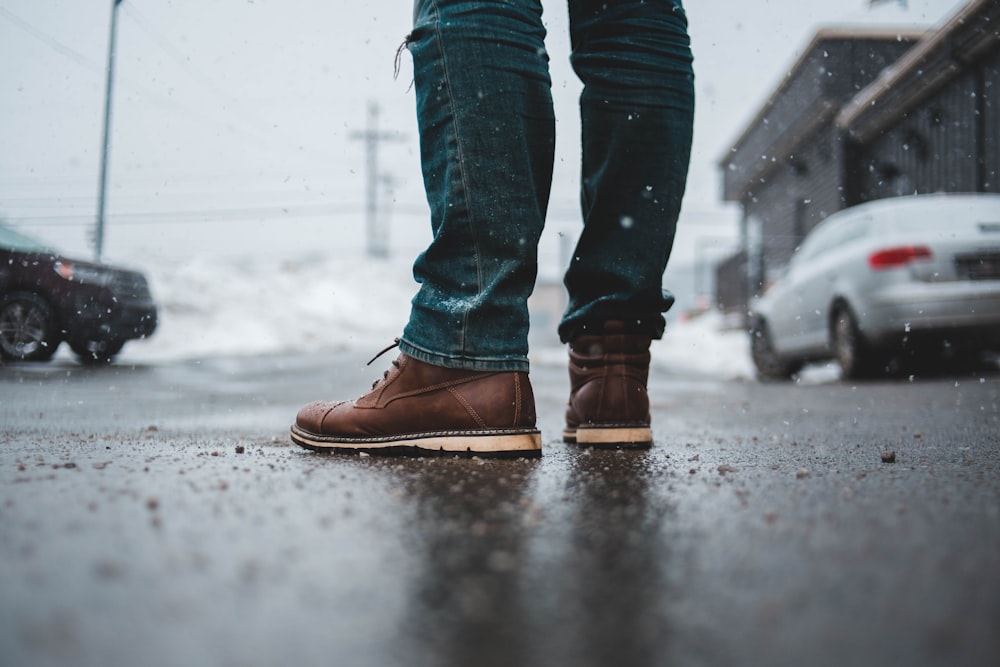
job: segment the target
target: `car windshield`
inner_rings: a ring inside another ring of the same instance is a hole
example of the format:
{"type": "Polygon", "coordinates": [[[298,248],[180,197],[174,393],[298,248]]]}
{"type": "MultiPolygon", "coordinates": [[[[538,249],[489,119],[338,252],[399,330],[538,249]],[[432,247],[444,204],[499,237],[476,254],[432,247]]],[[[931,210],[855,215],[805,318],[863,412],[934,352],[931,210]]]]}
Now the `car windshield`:
{"type": "Polygon", "coordinates": [[[0,248],[24,252],[52,252],[51,248],[36,240],[13,230],[7,227],[0,225],[0,248]]]}

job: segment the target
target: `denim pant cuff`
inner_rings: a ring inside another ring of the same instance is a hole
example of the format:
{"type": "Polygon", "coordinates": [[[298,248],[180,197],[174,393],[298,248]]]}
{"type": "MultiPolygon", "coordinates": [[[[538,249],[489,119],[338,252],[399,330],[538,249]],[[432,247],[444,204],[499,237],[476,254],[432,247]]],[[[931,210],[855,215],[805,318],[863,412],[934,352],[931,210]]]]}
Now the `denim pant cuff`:
{"type": "Polygon", "coordinates": [[[529,372],[529,363],[527,359],[522,357],[496,358],[479,358],[475,359],[446,355],[421,348],[402,338],[399,343],[399,349],[408,356],[422,362],[441,367],[493,372],[501,371],[529,372]]]}

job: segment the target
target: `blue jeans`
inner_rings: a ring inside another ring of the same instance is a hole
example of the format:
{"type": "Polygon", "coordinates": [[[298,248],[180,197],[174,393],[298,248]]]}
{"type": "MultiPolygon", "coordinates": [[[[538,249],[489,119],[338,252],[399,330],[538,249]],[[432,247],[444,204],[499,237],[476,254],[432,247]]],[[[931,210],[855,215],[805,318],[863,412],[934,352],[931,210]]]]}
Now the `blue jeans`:
{"type": "MultiPolygon", "coordinates": [[[[414,276],[420,284],[399,346],[407,355],[435,365],[482,370],[528,370],[528,300],[537,274],[537,245],[543,228],[552,179],[555,128],[540,0],[415,0],[414,28],[406,43],[413,59],[423,176],[431,214],[433,241],[414,263],[414,276]]],[[[581,201],[584,228],[564,280],[570,299],[558,332],[565,343],[584,331],[597,333],[606,320],[624,320],[634,332],[661,338],[672,297],[662,289],[662,278],[672,246],[688,169],[694,103],[692,61],[681,0],[569,0],[572,65],[584,85],[581,97],[582,147],[581,201]]]]}

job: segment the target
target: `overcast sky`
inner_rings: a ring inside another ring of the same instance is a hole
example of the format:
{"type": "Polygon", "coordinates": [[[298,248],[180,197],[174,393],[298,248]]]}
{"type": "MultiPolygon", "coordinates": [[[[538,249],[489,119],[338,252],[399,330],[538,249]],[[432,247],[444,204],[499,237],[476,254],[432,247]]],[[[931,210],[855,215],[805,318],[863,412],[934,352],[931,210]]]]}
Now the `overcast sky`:
{"type": "MultiPolygon", "coordinates": [[[[398,140],[384,143],[379,153],[382,191],[393,226],[393,243],[407,256],[428,237],[418,161],[410,60],[404,52],[399,79],[393,78],[393,60],[411,22],[411,3],[391,0],[126,0],[118,9],[118,39],[113,111],[106,255],[130,258],[153,250],[169,255],[218,251],[297,252],[337,246],[358,250],[363,244],[364,194],[364,151],[351,134],[364,128],[368,101],[380,105],[380,129],[398,133],[398,140]]],[[[95,220],[111,0],[0,0],[0,187],[0,216],[80,254],[90,252],[88,234],[95,220]]],[[[681,225],[690,238],[732,235],[736,215],[720,201],[716,162],[792,65],[818,27],[833,24],[938,25],[962,0],[888,1],[871,10],[866,0],[815,2],[811,0],[691,0],[687,3],[697,79],[696,135],[689,187],[681,225]]],[[[577,227],[578,83],[569,66],[565,3],[545,3],[558,126],[557,163],[547,239],[577,227]]]]}

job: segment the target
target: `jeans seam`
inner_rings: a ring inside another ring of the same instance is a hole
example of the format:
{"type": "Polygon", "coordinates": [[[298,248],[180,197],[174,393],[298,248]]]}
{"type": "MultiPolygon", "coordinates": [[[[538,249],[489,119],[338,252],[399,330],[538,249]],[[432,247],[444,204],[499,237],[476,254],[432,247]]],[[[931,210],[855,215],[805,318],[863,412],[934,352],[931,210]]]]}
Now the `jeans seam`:
{"type": "MultiPolygon", "coordinates": [[[[453,134],[455,141],[457,166],[461,182],[462,198],[467,217],[467,224],[473,243],[475,252],[476,280],[476,299],[481,298],[483,286],[482,267],[482,254],[475,231],[471,201],[468,195],[470,189],[467,180],[460,128],[460,120],[452,89],[450,73],[449,59],[441,35],[441,15],[437,0],[430,0],[434,9],[434,37],[441,55],[442,70],[448,97],[448,102],[452,117],[453,134]]],[[[460,349],[463,357],[467,350],[467,342],[466,338],[469,327],[468,319],[471,309],[467,308],[462,315],[462,324],[460,332],[460,349]]]]}

